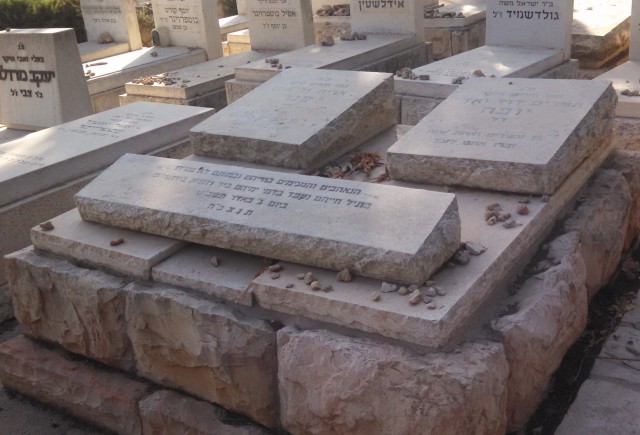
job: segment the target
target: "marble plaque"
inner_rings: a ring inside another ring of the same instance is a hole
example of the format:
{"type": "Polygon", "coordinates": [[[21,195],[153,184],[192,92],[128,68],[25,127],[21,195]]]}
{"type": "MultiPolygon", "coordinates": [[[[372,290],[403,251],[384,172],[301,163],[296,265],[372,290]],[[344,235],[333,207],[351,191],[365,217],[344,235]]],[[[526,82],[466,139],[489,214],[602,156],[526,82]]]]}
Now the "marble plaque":
{"type": "Polygon", "coordinates": [[[284,71],[195,127],[191,130],[195,153],[212,157],[294,168],[308,168],[331,160],[395,124],[397,118],[392,75],[383,73],[292,68],[284,71]]]}
{"type": "Polygon", "coordinates": [[[460,239],[460,223],[455,195],[451,194],[367,183],[353,182],[261,170],[126,154],[75,196],[82,219],[105,224],[277,259],[335,270],[350,268],[355,274],[403,283],[422,283],[458,250],[460,239]]]}
{"type": "Polygon", "coordinates": [[[425,40],[424,23],[424,0],[350,0],[351,24],[352,31],[365,33],[408,34],[415,35],[417,43],[425,40]]]}
{"type": "Polygon", "coordinates": [[[550,48],[564,51],[565,59],[570,59],[571,50],[573,11],[573,0],[488,0],[486,15],[486,45],[501,45],[525,47],[550,48]]]}
{"type": "Polygon", "coordinates": [[[0,31],[0,123],[10,128],[37,130],[68,122],[93,113],[91,102],[83,71],[75,35],[73,29],[12,29],[8,31],[0,31]]]}
{"type": "Polygon", "coordinates": [[[152,0],[154,20],[156,28],[164,27],[169,31],[170,43],[173,46],[195,47],[205,49],[209,60],[222,57],[222,43],[216,8],[216,0],[152,0]]]}
{"type": "Polygon", "coordinates": [[[314,44],[315,40],[313,16],[310,0],[248,0],[248,23],[251,36],[250,41],[252,50],[291,50],[314,44]]]}
{"type": "Polygon", "coordinates": [[[146,103],[131,104],[47,129],[0,145],[0,206],[91,173],[105,167],[127,152],[146,153],[186,137],[189,128],[212,113],[213,109],[146,103]]]}
{"type": "Polygon", "coordinates": [[[605,81],[554,80],[534,79],[473,79],[465,83],[388,150],[388,163],[392,178],[425,183],[467,186],[477,188],[535,194],[552,194],[580,163],[605,144],[605,140],[612,134],[616,95],[610,83],[605,81]]]}
{"type": "Polygon", "coordinates": [[[113,38],[114,42],[125,42],[129,44],[129,50],[136,50],[142,48],[142,43],[136,13],[136,4],[135,0],[81,0],[80,5],[88,41],[98,41],[99,37],[102,33],[106,32],[113,38]]]}

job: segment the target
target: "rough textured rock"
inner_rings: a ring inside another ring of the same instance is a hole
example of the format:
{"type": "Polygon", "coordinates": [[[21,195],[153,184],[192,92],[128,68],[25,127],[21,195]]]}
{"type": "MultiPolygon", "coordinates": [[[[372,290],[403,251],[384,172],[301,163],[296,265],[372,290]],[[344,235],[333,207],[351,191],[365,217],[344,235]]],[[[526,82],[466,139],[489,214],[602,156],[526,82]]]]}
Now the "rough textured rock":
{"type": "Polygon", "coordinates": [[[57,343],[71,351],[119,368],[128,369],[134,365],[124,320],[125,302],[123,290],[128,281],[97,270],[84,269],[73,265],[67,261],[38,254],[30,247],[6,256],[8,280],[12,291],[15,315],[27,335],[57,343]]]}
{"type": "Polygon", "coordinates": [[[277,366],[275,332],[267,322],[245,317],[220,304],[209,301],[166,286],[144,287],[138,284],[131,284],[127,289],[127,314],[128,331],[134,350],[139,374],[163,385],[180,388],[203,399],[220,404],[226,408],[244,414],[269,427],[278,426],[277,366]]]}
{"type": "Polygon", "coordinates": [[[435,353],[419,356],[399,347],[363,339],[350,338],[325,331],[297,331],[291,328],[278,331],[279,386],[281,398],[281,416],[284,429],[297,434],[323,433],[376,434],[433,434],[456,433],[496,434],[505,432],[506,379],[508,368],[501,345],[496,343],[465,344],[451,354],[435,353]]]}
{"type": "Polygon", "coordinates": [[[517,305],[517,312],[503,317],[494,322],[493,328],[502,335],[504,347],[509,365],[507,414],[509,430],[517,430],[529,419],[541,401],[550,379],[560,364],[567,350],[581,334],[586,325],[587,315],[587,294],[585,284],[587,273],[580,249],[579,235],[576,231],[557,237],[550,245],[548,262],[556,265],[539,274],[528,279],[509,303],[517,305]]]}
{"type": "Polygon", "coordinates": [[[58,353],[47,349],[22,336],[18,336],[0,345],[0,379],[3,385],[35,398],[45,403],[52,404],[74,415],[121,434],[134,435],[142,433],[137,408],[137,401],[149,392],[146,385],[119,374],[98,370],[85,363],[70,360],[58,353]]]}
{"type": "Polygon", "coordinates": [[[610,280],[619,264],[627,235],[632,198],[628,183],[620,171],[613,169],[601,169],[596,175],[580,197],[586,199],[570,215],[563,226],[566,231],[576,231],[580,234],[581,252],[587,270],[586,283],[590,300],[600,288],[610,280]]]}
{"type": "Polygon", "coordinates": [[[13,311],[11,299],[11,293],[9,288],[6,284],[4,285],[0,285],[0,323],[1,323],[13,317],[13,311]]]}
{"type": "Polygon", "coordinates": [[[143,430],[145,435],[158,434],[174,434],[207,435],[223,434],[228,435],[250,435],[267,434],[263,429],[253,425],[233,426],[225,423],[221,420],[227,415],[225,411],[210,404],[169,390],[162,390],[152,394],[140,402],[139,407],[143,430]]]}

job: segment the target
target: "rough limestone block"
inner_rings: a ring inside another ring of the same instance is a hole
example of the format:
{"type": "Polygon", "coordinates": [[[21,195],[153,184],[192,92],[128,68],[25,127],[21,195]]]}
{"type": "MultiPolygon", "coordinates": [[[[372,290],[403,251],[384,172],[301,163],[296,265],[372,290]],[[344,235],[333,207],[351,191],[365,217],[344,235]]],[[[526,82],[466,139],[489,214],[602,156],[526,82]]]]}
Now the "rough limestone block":
{"type": "Polygon", "coordinates": [[[602,169],[595,176],[585,191],[588,199],[569,215],[564,224],[565,231],[576,231],[580,233],[581,251],[587,271],[586,282],[589,301],[602,286],[609,282],[618,267],[625,244],[629,222],[634,220],[630,214],[632,198],[628,183],[620,172],[614,169],[602,169]]]}
{"type": "Polygon", "coordinates": [[[506,432],[506,383],[508,367],[501,345],[496,343],[465,344],[451,354],[435,353],[420,356],[402,348],[365,339],[350,338],[325,331],[297,331],[291,328],[278,331],[278,369],[282,423],[286,430],[298,434],[325,433],[374,434],[496,434],[506,432]]]}
{"type": "Polygon", "coordinates": [[[509,431],[517,430],[528,421],[541,401],[552,375],[559,366],[567,350],[580,336],[586,325],[587,317],[587,294],[585,283],[587,272],[581,253],[578,232],[570,232],[559,237],[550,244],[548,259],[549,263],[557,265],[527,280],[509,304],[517,304],[517,312],[494,321],[493,328],[502,335],[505,352],[509,363],[508,396],[507,411],[509,431]]]}
{"type": "Polygon", "coordinates": [[[226,424],[221,420],[228,414],[223,410],[213,405],[169,390],[160,390],[140,401],[139,405],[141,422],[144,434],[171,434],[212,435],[220,434],[231,435],[261,435],[267,433],[262,429],[253,425],[245,425],[239,426],[226,424]]]}
{"type": "Polygon", "coordinates": [[[138,284],[132,284],[127,287],[127,318],[128,330],[136,358],[138,374],[161,384],[182,389],[196,396],[221,405],[228,409],[244,414],[269,427],[278,427],[278,420],[276,372],[277,368],[275,332],[267,322],[242,316],[224,306],[166,286],[145,287],[138,284]]]}
{"type": "Polygon", "coordinates": [[[324,70],[303,68],[294,68],[285,70],[258,88],[191,129],[191,136],[196,154],[219,158],[297,169],[306,169],[326,162],[357,146],[396,123],[393,77],[389,74],[369,72],[324,70]]]}
{"type": "Polygon", "coordinates": [[[62,259],[52,258],[37,254],[31,246],[6,257],[8,282],[12,291],[15,316],[22,326],[25,334],[59,344],[71,351],[119,368],[128,369],[134,366],[129,340],[126,335],[126,325],[124,321],[125,302],[123,289],[129,282],[125,279],[116,277],[101,271],[80,268],[62,259]]]}
{"type": "Polygon", "coordinates": [[[0,345],[0,379],[3,385],[48,404],[51,404],[69,413],[121,434],[134,435],[142,433],[137,407],[138,401],[148,393],[149,389],[145,384],[130,379],[117,373],[99,370],[86,363],[70,360],[59,353],[45,348],[22,336],[18,336],[0,345]]]}
{"type": "Polygon", "coordinates": [[[109,168],[75,196],[82,219],[232,250],[335,270],[349,268],[357,275],[410,284],[424,282],[456,252],[460,241],[460,223],[456,198],[453,194],[367,183],[355,182],[184,160],[180,161],[128,154],[109,168]]]}

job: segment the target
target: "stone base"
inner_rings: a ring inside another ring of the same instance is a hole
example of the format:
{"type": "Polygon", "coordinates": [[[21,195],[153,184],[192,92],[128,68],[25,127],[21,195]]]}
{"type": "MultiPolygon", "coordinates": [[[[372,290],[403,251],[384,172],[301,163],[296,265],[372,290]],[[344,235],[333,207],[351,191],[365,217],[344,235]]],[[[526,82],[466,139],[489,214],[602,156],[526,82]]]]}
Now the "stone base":
{"type": "Polygon", "coordinates": [[[636,118],[616,117],[614,126],[616,139],[616,148],[632,151],[640,151],[640,119],[636,118]]]}
{"type": "Polygon", "coordinates": [[[154,385],[133,379],[119,373],[103,369],[98,366],[72,359],[60,351],[48,349],[23,336],[18,336],[0,345],[0,380],[4,386],[36,399],[103,428],[121,434],[131,435],[159,433],[185,433],[201,435],[210,434],[257,435],[266,433],[263,429],[247,422],[243,424],[224,410],[213,405],[170,390],[160,390],[153,392],[154,385]],[[228,425],[223,421],[235,421],[236,425],[228,425]]]}

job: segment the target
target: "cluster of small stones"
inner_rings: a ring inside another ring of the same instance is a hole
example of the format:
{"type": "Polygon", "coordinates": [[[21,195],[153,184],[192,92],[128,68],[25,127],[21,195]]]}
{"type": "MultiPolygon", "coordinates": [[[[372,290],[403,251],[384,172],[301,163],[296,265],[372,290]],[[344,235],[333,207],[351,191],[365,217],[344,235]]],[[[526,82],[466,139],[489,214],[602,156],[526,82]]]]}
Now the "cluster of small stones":
{"type": "Polygon", "coordinates": [[[412,69],[409,67],[405,67],[400,70],[396,71],[396,77],[403,78],[401,79],[420,80],[430,80],[430,76],[427,74],[418,75],[414,74],[412,69]]]}
{"type": "Polygon", "coordinates": [[[347,41],[362,40],[366,40],[368,36],[364,33],[360,32],[343,32],[341,36],[340,35],[340,40],[347,41]]]}
{"type": "Polygon", "coordinates": [[[441,12],[437,9],[432,10],[424,12],[424,19],[445,18],[464,18],[464,14],[461,12],[455,13],[457,12],[441,12]]]}
{"type": "Polygon", "coordinates": [[[632,97],[636,97],[640,96],[640,92],[639,90],[635,90],[625,89],[621,92],[622,95],[632,97]]]}
{"type": "Polygon", "coordinates": [[[102,32],[98,37],[97,39],[97,43],[100,44],[106,44],[114,42],[113,36],[109,34],[111,33],[106,32],[102,32]]]}
{"type": "MultiPolygon", "coordinates": [[[[330,292],[333,291],[333,287],[330,285],[322,285],[318,279],[310,272],[305,273],[301,273],[296,276],[297,280],[302,280],[305,285],[310,287],[311,290],[316,291],[330,292]]],[[[286,285],[286,288],[293,288],[295,284],[291,283],[286,285]]]]}
{"type": "Polygon", "coordinates": [[[269,64],[272,68],[276,68],[280,70],[284,68],[284,69],[288,69],[292,67],[290,66],[283,66],[280,62],[278,58],[265,58],[265,63],[269,64]]]}
{"type": "MultiPolygon", "coordinates": [[[[513,228],[521,225],[512,217],[512,213],[504,211],[499,203],[493,203],[486,206],[484,217],[486,224],[492,226],[501,223],[504,228],[513,228]]],[[[528,199],[523,199],[518,202],[516,210],[517,215],[528,215],[530,211],[528,205],[531,201],[528,199]]]]}
{"type": "MultiPolygon", "coordinates": [[[[462,84],[464,80],[466,80],[471,77],[487,77],[482,70],[478,69],[477,69],[473,71],[469,77],[461,76],[456,77],[451,80],[451,84],[462,84]]],[[[490,78],[495,78],[495,75],[491,75],[490,78]]]]}
{"type": "Polygon", "coordinates": [[[339,4],[337,5],[324,5],[316,11],[316,16],[350,16],[350,4],[339,4]]]}

